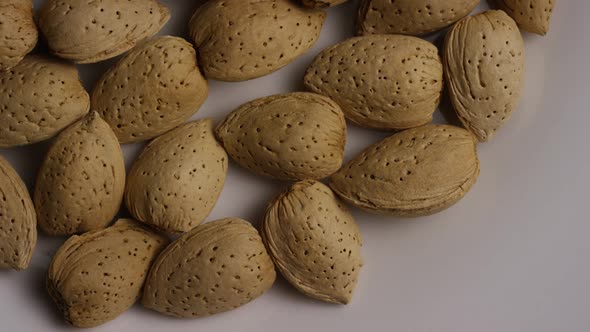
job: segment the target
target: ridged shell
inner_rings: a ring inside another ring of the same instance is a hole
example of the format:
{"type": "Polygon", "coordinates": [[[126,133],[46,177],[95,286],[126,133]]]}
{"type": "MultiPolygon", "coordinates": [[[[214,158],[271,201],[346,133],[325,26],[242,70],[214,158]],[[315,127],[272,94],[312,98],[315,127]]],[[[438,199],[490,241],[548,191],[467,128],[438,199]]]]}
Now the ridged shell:
{"type": "Polygon", "coordinates": [[[230,114],[216,129],[216,133],[229,155],[241,166],[257,174],[284,180],[317,179],[325,177],[337,171],[342,163],[346,134],[346,126],[344,116],[338,105],[328,98],[312,93],[290,93],[257,99],[242,106],[230,114]]]}
{"type": "Polygon", "coordinates": [[[0,156],[0,268],[11,268],[17,270],[21,270],[25,269],[29,266],[37,240],[36,219],[34,207],[27,188],[16,171],[12,167],[4,158],[0,156]]]}
{"type": "Polygon", "coordinates": [[[39,28],[47,41],[49,47],[55,55],[81,64],[88,63],[93,63],[112,58],[125,52],[134,47],[138,42],[156,34],[171,17],[168,9],[155,0],[108,0],[94,1],[72,0],[48,0],[39,12],[39,28]]]}
{"type": "Polygon", "coordinates": [[[224,150],[215,139],[213,131],[213,120],[207,119],[189,123],[175,129],[155,139],[147,146],[134,164],[128,176],[126,194],[127,207],[133,216],[142,221],[168,232],[186,232],[200,224],[209,214],[215,205],[224,185],[228,167],[228,157],[224,150]]]}
{"type": "Polygon", "coordinates": [[[328,187],[318,181],[309,180],[299,182],[277,197],[268,207],[262,228],[263,239],[276,265],[286,279],[305,295],[324,301],[345,304],[351,300],[360,270],[363,264],[361,256],[361,235],[353,217],[328,187]]]}
{"type": "Polygon", "coordinates": [[[67,128],[57,137],[48,151],[39,171],[35,188],[34,199],[39,225],[48,235],[71,235],[105,227],[111,222],[118,211],[123,198],[125,183],[125,167],[121,148],[114,134],[106,122],[104,122],[96,112],[92,112],[86,117],[67,128]]]}
{"type": "Polygon", "coordinates": [[[50,295],[68,322],[77,327],[94,327],[114,319],[129,308],[139,299],[150,265],[158,254],[168,244],[168,239],[131,220],[122,219],[109,228],[89,232],[79,236],[72,236],[57,251],[49,267],[47,278],[47,288],[50,295]]]}
{"type": "Polygon", "coordinates": [[[304,80],[305,85],[310,91],[328,96],[338,103],[348,119],[362,126],[383,129],[405,129],[429,123],[432,119],[432,115],[439,103],[443,85],[442,65],[436,46],[417,37],[394,35],[375,35],[351,38],[325,50],[317,56],[307,70],[304,80]]]}
{"type": "Polygon", "coordinates": [[[273,285],[276,275],[273,263],[264,246],[257,230],[244,220],[233,218],[210,222],[200,226],[185,234],[166,248],[154,263],[146,282],[142,303],[147,308],[175,317],[201,317],[227,311],[248,303],[261,295],[273,285]]]}
{"type": "Polygon", "coordinates": [[[446,209],[461,199],[471,189],[479,174],[479,162],[476,149],[476,140],[466,129],[445,125],[427,125],[397,133],[369,147],[353,159],[331,178],[330,187],[348,203],[371,212],[410,217],[428,215],[446,209]]]}
{"type": "Polygon", "coordinates": [[[466,16],[477,7],[481,0],[440,0],[436,1],[428,0],[361,0],[358,16],[358,34],[391,34],[422,35],[440,30],[450,25],[466,16]]]}
{"type": "Polygon", "coordinates": [[[74,65],[45,56],[32,55],[26,57],[17,65],[7,72],[0,72],[0,147],[11,147],[36,143],[50,138],[58,134],[62,130],[88,113],[90,106],[90,99],[80,80],[78,71],[74,65]]]}
{"type": "Polygon", "coordinates": [[[326,14],[320,10],[308,9],[291,0],[210,0],[201,6],[195,13],[190,23],[190,34],[199,50],[200,61],[206,77],[224,81],[243,81],[266,75],[285,66],[310,49],[318,39],[326,14]]]}
{"type": "Polygon", "coordinates": [[[473,133],[480,141],[488,141],[493,138],[499,128],[509,120],[519,101],[524,79],[524,47],[522,37],[514,21],[502,11],[488,11],[481,14],[469,17],[459,22],[451,29],[446,38],[444,50],[444,59],[445,75],[450,99],[458,116],[467,129],[473,133]]]}
{"type": "Polygon", "coordinates": [[[38,35],[33,16],[33,5],[31,0],[2,0],[0,3],[0,72],[11,68],[19,63],[24,57],[28,53],[33,50],[37,43],[38,39],[38,35]]]}
{"type": "Polygon", "coordinates": [[[157,136],[181,124],[198,111],[208,95],[208,84],[201,74],[197,66],[195,49],[182,38],[166,36],[156,38],[140,45],[130,52],[101,77],[92,91],[92,106],[111,126],[121,143],[128,143],[146,140],[157,136]]]}
{"type": "Polygon", "coordinates": [[[549,30],[550,21],[555,4],[555,0],[497,0],[497,2],[501,8],[510,15],[523,30],[541,35],[546,35],[549,30]]]}

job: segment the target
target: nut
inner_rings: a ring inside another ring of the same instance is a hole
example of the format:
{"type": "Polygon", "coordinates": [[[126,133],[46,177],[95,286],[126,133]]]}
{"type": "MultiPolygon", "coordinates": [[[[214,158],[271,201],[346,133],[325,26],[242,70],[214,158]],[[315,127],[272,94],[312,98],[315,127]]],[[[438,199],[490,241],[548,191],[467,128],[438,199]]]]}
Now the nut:
{"type": "Polygon", "coordinates": [[[133,166],[128,176],[126,194],[127,207],[134,217],[167,232],[186,232],[198,225],[205,219],[213,208],[223,188],[228,166],[227,154],[215,139],[213,132],[213,120],[208,119],[189,123],[175,129],[153,140],[144,150],[133,166]]]}
{"type": "Polygon", "coordinates": [[[428,125],[411,129],[393,135],[367,148],[347,164],[331,178],[330,187],[348,203],[371,212],[408,217],[429,215],[445,209],[459,201],[471,189],[479,174],[479,164],[476,148],[476,140],[469,132],[461,128],[445,125],[428,125]]]}
{"type": "Polygon", "coordinates": [[[142,302],[145,307],[174,317],[201,317],[227,311],[248,303],[261,295],[273,285],[276,276],[273,264],[256,229],[244,220],[234,218],[214,221],[197,227],[184,235],[167,247],[155,261],[147,279],[142,302]]]}
{"type": "Polygon", "coordinates": [[[342,164],[346,133],[346,126],[344,116],[337,104],[325,97],[311,93],[290,93],[257,99],[242,106],[230,114],[216,129],[216,133],[229,155],[241,166],[257,174],[284,180],[317,179],[325,177],[337,171],[342,164]]]}

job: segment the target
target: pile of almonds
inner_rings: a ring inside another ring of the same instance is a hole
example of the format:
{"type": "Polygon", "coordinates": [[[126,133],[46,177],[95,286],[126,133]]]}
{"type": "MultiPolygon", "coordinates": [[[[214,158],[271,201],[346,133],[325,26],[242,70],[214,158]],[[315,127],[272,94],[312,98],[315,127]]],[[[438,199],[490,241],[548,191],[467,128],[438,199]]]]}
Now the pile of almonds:
{"type": "Polygon", "coordinates": [[[340,4],[346,0],[210,0],[198,8],[187,27],[193,44],[174,36],[153,37],[171,17],[168,9],[156,0],[105,0],[101,1],[47,0],[33,20],[32,0],[0,0],[0,148],[10,148],[53,139],[39,171],[32,197],[12,166],[0,156],[0,266],[20,270],[28,268],[37,240],[37,224],[46,235],[70,236],[54,256],[47,274],[47,290],[67,321],[77,327],[94,327],[116,318],[138,300],[147,308],[174,317],[200,317],[234,309],[257,298],[274,284],[277,269],[301,293],[322,301],[344,304],[350,302],[363,264],[359,228],[344,203],[375,213],[406,217],[430,215],[456,204],[476,182],[480,171],[476,143],[492,140],[518,105],[524,74],[524,44],[519,28],[538,34],[546,34],[554,4],[552,0],[497,0],[498,9],[468,16],[480,0],[361,0],[357,21],[358,35],[322,51],[302,74],[307,92],[293,92],[256,99],[231,112],[219,125],[209,118],[186,123],[200,108],[208,96],[208,80],[245,81],[273,73],[308,51],[318,38],[327,14],[322,8],[340,4]],[[262,177],[295,182],[268,205],[260,231],[238,217],[204,223],[223,189],[230,158],[238,165],[262,177]],[[343,165],[347,120],[361,127],[397,131],[343,165]],[[89,94],[82,86],[75,64],[94,63],[123,55],[100,79],[89,94]],[[445,85],[454,108],[464,127],[430,124],[445,85]],[[126,175],[121,144],[151,140],[126,175]],[[419,36],[449,28],[442,51],[419,36]],[[52,54],[28,55],[38,42],[38,28],[52,54]],[[132,218],[113,221],[124,202],[132,218]]]}

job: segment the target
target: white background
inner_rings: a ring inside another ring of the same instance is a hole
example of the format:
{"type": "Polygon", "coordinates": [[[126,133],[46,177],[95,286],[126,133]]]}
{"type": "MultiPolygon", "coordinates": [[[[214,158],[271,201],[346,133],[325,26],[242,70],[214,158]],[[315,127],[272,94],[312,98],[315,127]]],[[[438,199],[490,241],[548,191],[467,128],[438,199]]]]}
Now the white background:
{"type": "MultiPolygon", "coordinates": [[[[557,3],[549,35],[545,38],[525,33],[526,53],[526,83],[521,104],[511,120],[491,143],[480,144],[481,175],[473,190],[457,205],[438,215],[412,220],[375,216],[354,210],[364,238],[363,252],[365,263],[352,303],[346,306],[325,304],[306,298],[280,278],[271,290],[254,302],[236,310],[206,318],[187,320],[172,319],[136,306],[113,321],[100,327],[95,331],[257,331],[278,330],[282,332],[301,331],[504,332],[586,332],[590,325],[590,221],[588,216],[590,177],[588,166],[590,159],[590,111],[588,107],[590,60],[590,1],[561,0],[557,3]]],[[[60,331],[68,329],[43,288],[46,269],[53,254],[65,239],[40,236],[31,267],[23,272],[0,270],[0,331],[60,331]]],[[[210,82],[210,97],[194,118],[213,117],[218,120],[245,101],[272,94],[300,90],[304,70],[319,51],[352,35],[357,2],[351,2],[330,10],[320,40],[310,52],[287,67],[269,76],[243,83],[210,82]]],[[[223,194],[208,220],[231,216],[239,216],[258,224],[266,204],[286,184],[258,178],[232,164],[223,194]]],[[[48,143],[1,151],[32,189],[38,164],[42,159],[48,143]]],[[[172,9],[172,19],[160,33],[186,36],[187,22],[200,0],[168,0],[163,2],[172,9]]],[[[349,126],[347,159],[387,134],[349,126]]],[[[87,89],[114,61],[79,67],[87,89]]],[[[141,144],[124,146],[128,167],[137,155],[141,144]]],[[[437,123],[444,119],[437,111],[437,123]]],[[[44,1],[35,1],[36,9],[44,1]]]]}

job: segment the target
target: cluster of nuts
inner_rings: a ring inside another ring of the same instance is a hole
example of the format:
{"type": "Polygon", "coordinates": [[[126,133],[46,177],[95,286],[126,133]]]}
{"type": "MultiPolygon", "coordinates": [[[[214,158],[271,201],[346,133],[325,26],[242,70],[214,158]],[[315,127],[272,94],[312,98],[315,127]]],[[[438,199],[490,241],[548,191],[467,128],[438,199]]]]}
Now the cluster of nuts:
{"type": "Polygon", "coordinates": [[[68,322],[77,327],[97,326],[117,317],[140,299],[145,307],[175,317],[198,317],[227,311],[252,301],[273,286],[277,269],[292,285],[306,295],[326,302],[349,303],[362,266],[361,237],[354,219],[342,202],[371,212],[406,217],[434,214],[458,202],[475,183],[480,171],[476,142],[490,140],[510,117],[519,100],[524,74],[524,44],[519,28],[539,34],[547,33],[553,0],[498,0],[499,9],[468,16],[480,0],[362,0],[358,12],[357,35],[321,52],[309,66],[303,78],[307,92],[296,92],[260,98],[239,107],[216,126],[210,118],[185,123],[201,107],[208,95],[208,79],[242,82],[279,70],[310,49],[318,38],[327,13],[322,8],[346,2],[337,0],[210,0],[198,8],[188,26],[193,44],[174,36],[153,37],[171,17],[168,9],[156,0],[46,0],[34,22],[31,0],[0,0],[0,147],[9,148],[53,139],[38,173],[33,196],[7,161],[0,156],[0,266],[20,270],[28,268],[37,239],[37,226],[48,235],[70,236],[53,258],[47,274],[47,289],[68,322]],[[230,158],[238,165],[260,176],[295,182],[269,204],[260,231],[242,219],[230,218],[204,223],[223,189],[230,158]],[[359,126],[399,132],[369,147],[343,166],[347,119],[359,126]],[[122,58],[100,78],[89,95],[82,86],[75,64],[95,63],[123,54],[122,58]],[[445,84],[455,110],[464,127],[430,124],[445,84]],[[126,175],[121,144],[151,140],[126,175]],[[418,37],[450,26],[440,57],[438,47],[418,37]],[[52,54],[28,55],[38,42],[38,28],[52,54]],[[124,202],[133,219],[113,221],[124,202]],[[179,234],[172,243],[167,234],[179,234]]]}

